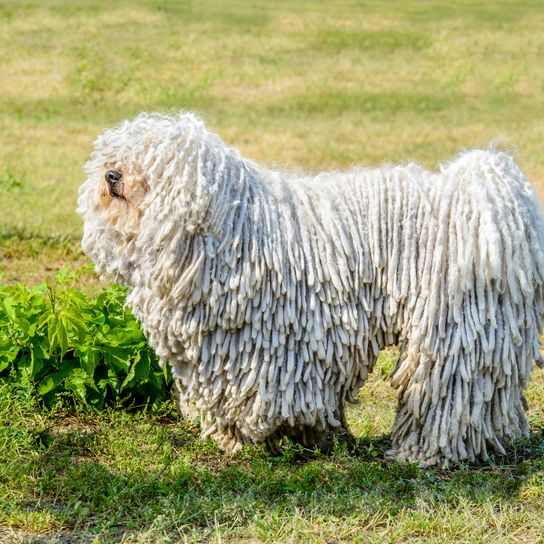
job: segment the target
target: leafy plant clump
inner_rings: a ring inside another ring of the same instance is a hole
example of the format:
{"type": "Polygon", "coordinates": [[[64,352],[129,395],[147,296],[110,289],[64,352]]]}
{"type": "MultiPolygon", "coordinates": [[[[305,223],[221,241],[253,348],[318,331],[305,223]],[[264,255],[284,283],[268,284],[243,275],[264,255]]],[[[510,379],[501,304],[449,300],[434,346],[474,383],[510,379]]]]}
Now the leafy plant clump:
{"type": "Polygon", "coordinates": [[[110,287],[96,296],[86,295],[75,287],[81,273],[64,270],[58,275],[54,285],[44,284],[31,289],[22,285],[5,287],[0,286],[0,380],[15,381],[32,389],[45,406],[51,407],[62,397],[99,409],[109,404],[123,403],[127,405],[157,408],[170,398],[169,389],[171,378],[166,369],[161,369],[156,356],[147,343],[139,324],[129,310],[124,307],[125,290],[117,286],[110,287]]]}

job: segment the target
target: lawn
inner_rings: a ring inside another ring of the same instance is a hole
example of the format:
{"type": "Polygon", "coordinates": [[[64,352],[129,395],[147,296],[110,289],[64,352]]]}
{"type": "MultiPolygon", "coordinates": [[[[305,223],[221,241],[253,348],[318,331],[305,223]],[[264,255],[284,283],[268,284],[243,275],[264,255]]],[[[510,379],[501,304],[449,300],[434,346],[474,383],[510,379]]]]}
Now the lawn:
{"type": "MultiPolygon", "coordinates": [[[[432,168],[466,148],[494,145],[512,152],[540,195],[544,197],[544,3],[537,1],[367,1],[189,2],[169,0],[106,1],[60,0],[1,0],[0,15],[0,283],[34,285],[52,277],[65,264],[78,267],[89,263],[79,250],[81,223],[75,211],[77,191],[94,138],[101,130],[143,110],[189,110],[199,112],[216,132],[248,157],[269,165],[308,171],[414,160],[432,168]]],[[[30,387],[0,380],[0,540],[4,542],[402,542],[543,542],[544,528],[544,373],[537,370],[529,392],[532,439],[513,445],[506,457],[496,458],[482,467],[463,467],[454,471],[425,470],[388,462],[384,457],[396,398],[387,380],[397,354],[386,352],[349,420],[357,439],[353,445],[341,440],[328,452],[308,452],[288,445],[281,458],[250,448],[234,456],[222,453],[211,443],[198,441],[195,425],[181,421],[168,403],[157,412],[112,408],[97,413],[69,402],[44,410],[30,387]]],[[[97,277],[86,274],[78,287],[92,293],[103,288],[97,277]]]]}

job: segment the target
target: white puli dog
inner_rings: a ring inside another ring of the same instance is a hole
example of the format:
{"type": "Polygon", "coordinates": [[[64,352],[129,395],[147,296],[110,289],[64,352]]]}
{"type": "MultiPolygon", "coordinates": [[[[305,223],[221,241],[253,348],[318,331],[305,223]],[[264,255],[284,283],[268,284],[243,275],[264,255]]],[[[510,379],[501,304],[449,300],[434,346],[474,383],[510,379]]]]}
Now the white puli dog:
{"type": "Polygon", "coordinates": [[[85,170],[89,177],[80,189],[78,210],[84,218],[83,247],[103,274],[129,287],[128,302],[162,363],[169,363],[179,383],[182,402],[194,403],[200,413],[203,435],[215,437],[223,449],[234,450],[245,444],[268,443],[272,448],[283,435],[313,446],[345,426],[344,404],[356,397],[383,347],[399,344],[402,351],[391,381],[398,390],[398,409],[392,433],[392,457],[428,466],[486,459],[490,448],[503,453],[504,441],[528,434],[524,393],[534,361],[540,362],[539,336],[542,329],[544,268],[544,220],[534,192],[510,156],[499,151],[470,151],[432,173],[414,164],[366,168],[301,177],[268,169],[243,158],[190,113],[170,116],[145,113],[101,134],[85,170]]]}

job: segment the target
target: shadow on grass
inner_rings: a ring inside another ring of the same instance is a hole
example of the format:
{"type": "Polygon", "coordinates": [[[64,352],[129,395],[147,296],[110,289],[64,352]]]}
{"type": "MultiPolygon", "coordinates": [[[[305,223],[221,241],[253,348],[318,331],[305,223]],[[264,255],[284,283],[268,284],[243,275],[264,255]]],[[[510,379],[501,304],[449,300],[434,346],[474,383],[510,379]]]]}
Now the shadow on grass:
{"type": "Polygon", "coordinates": [[[0,233],[0,259],[4,256],[8,255],[12,258],[20,258],[24,256],[34,257],[42,253],[53,252],[60,254],[66,257],[83,255],[80,243],[81,236],[75,235],[45,236],[21,229],[5,230],[0,233]]]}
{"type": "Polygon", "coordinates": [[[423,502],[435,507],[454,508],[458,505],[508,504],[517,501],[525,483],[535,474],[544,470],[544,429],[537,430],[530,438],[511,447],[506,455],[479,466],[463,466],[453,470],[421,469],[414,465],[389,462],[384,455],[390,445],[389,436],[349,440],[336,439],[327,453],[303,449],[288,443],[282,456],[272,456],[262,448],[246,448],[236,455],[222,454],[211,441],[198,441],[198,429],[189,426],[167,423],[154,426],[156,431],[148,430],[149,443],[130,448],[121,444],[108,445],[108,433],[103,430],[52,432],[45,436],[37,435],[35,453],[23,469],[32,485],[27,491],[25,505],[19,503],[19,508],[47,513],[65,527],[82,527],[95,532],[121,533],[130,528],[147,528],[161,522],[161,529],[168,532],[205,531],[213,526],[246,527],[275,513],[283,520],[296,515],[344,519],[357,515],[369,519],[386,519],[402,511],[417,509],[423,502]]]}

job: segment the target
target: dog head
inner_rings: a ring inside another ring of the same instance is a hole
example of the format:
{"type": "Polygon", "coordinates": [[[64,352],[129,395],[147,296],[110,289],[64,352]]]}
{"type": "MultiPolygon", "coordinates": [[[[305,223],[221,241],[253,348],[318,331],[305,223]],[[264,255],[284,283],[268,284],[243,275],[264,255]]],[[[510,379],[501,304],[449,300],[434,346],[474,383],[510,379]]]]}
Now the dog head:
{"type": "Polygon", "coordinates": [[[222,215],[214,213],[213,198],[238,159],[235,151],[226,147],[218,137],[208,132],[200,119],[191,114],[168,116],[156,114],[141,114],[132,121],[126,121],[117,127],[103,132],[95,142],[95,148],[85,168],[87,178],[79,190],[78,211],[84,218],[82,248],[94,261],[99,271],[123,283],[129,282],[130,268],[137,267],[136,260],[142,261],[142,254],[136,257],[136,250],[157,251],[162,247],[172,247],[172,237],[179,238],[197,233],[206,234],[217,230],[222,215]]]}
{"type": "Polygon", "coordinates": [[[100,218],[103,226],[128,236],[138,231],[138,223],[150,201],[145,197],[162,182],[166,185],[164,164],[171,164],[185,136],[181,128],[196,118],[186,115],[175,118],[150,114],[141,114],[133,120],[124,122],[116,128],[106,130],[96,139],[91,157],[85,166],[87,179],[80,189],[78,204],[85,221],[93,214],[95,219],[100,218]]]}

